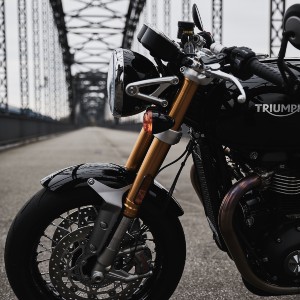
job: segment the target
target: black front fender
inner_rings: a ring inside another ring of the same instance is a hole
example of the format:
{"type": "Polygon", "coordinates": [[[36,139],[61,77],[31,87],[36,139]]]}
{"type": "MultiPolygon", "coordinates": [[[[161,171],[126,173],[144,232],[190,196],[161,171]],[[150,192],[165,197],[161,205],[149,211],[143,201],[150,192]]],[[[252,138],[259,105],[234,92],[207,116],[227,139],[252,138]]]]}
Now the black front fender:
{"type": "MultiPolygon", "coordinates": [[[[112,188],[119,189],[132,184],[136,174],[127,170],[122,166],[109,163],[87,163],[66,168],[53,173],[42,179],[41,184],[46,188],[56,192],[63,192],[81,186],[88,186],[87,181],[90,177],[112,188]]],[[[169,213],[175,214],[179,216],[183,215],[183,211],[181,207],[177,202],[174,197],[168,198],[168,191],[161,185],[158,182],[154,181],[144,202],[143,201],[142,209],[146,209],[154,214],[169,213]]]]}

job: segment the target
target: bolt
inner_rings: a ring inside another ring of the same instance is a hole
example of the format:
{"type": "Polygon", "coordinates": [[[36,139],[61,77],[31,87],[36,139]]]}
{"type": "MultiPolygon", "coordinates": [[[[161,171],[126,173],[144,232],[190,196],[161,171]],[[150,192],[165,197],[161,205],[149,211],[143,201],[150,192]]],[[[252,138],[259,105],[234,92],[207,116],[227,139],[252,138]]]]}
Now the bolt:
{"type": "Polygon", "coordinates": [[[254,223],[254,219],[255,218],[251,217],[247,219],[246,218],[246,223],[248,227],[251,227],[254,223]]]}
{"type": "Polygon", "coordinates": [[[162,100],[161,104],[163,107],[167,107],[168,105],[168,101],[164,100],[162,100]]]}
{"type": "Polygon", "coordinates": [[[269,261],[268,257],[265,257],[261,260],[265,263],[269,261]]]}
{"type": "Polygon", "coordinates": [[[101,229],[107,230],[106,229],[108,228],[108,224],[102,221],[101,223],[100,221],[100,225],[101,229]]]}
{"type": "Polygon", "coordinates": [[[72,292],[75,292],[79,289],[75,286],[72,286],[71,289],[72,292]]]}
{"type": "Polygon", "coordinates": [[[96,247],[92,244],[90,244],[89,247],[90,251],[94,252],[96,249],[96,247]]]}
{"type": "Polygon", "coordinates": [[[276,241],[277,243],[281,243],[283,241],[279,238],[277,238],[276,241]]]}
{"type": "Polygon", "coordinates": [[[177,85],[179,81],[179,80],[180,79],[177,78],[173,79],[171,83],[174,85],[177,85]]]}
{"type": "Polygon", "coordinates": [[[249,157],[250,157],[251,160],[256,160],[258,157],[258,153],[256,152],[251,152],[249,157]]]}
{"type": "Polygon", "coordinates": [[[135,95],[137,92],[137,88],[133,86],[132,86],[128,88],[128,93],[131,95],[135,95]]]}
{"type": "Polygon", "coordinates": [[[95,182],[93,178],[89,178],[91,179],[88,179],[88,183],[89,185],[93,185],[95,182]]]}

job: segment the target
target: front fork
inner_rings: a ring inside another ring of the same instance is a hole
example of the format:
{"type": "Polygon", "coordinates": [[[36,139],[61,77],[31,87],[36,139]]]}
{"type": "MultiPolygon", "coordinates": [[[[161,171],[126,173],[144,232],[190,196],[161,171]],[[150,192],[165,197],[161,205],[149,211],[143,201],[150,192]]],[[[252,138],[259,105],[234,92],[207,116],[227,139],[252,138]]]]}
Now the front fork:
{"type": "MultiPolygon", "coordinates": [[[[105,271],[108,271],[114,260],[119,250],[122,239],[133,219],[137,217],[142,202],[166,156],[171,146],[170,145],[147,133],[142,129],[131,154],[126,164],[126,168],[131,170],[138,171],[132,186],[126,198],[124,205],[123,217],[108,246],[101,254],[98,258],[92,274],[93,279],[97,281],[102,279],[105,271]]],[[[168,116],[176,120],[172,130],[178,131],[183,121],[186,112],[199,86],[199,82],[190,79],[185,77],[182,87],[177,95],[168,116]]]]}

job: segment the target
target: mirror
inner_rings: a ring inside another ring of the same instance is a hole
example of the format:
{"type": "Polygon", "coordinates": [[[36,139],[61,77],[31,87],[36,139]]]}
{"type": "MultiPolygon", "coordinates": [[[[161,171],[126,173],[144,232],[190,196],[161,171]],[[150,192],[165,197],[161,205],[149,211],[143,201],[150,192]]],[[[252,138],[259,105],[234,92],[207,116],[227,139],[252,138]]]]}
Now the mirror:
{"type": "Polygon", "coordinates": [[[192,14],[193,20],[197,28],[201,31],[203,31],[203,26],[202,21],[198,8],[196,4],[193,4],[192,10],[192,14]]]}
{"type": "Polygon", "coordinates": [[[286,12],[284,18],[283,24],[285,32],[289,32],[292,34],[289,38],[290,43],[295,47],[300,50],[300,4],[295,4],[290,7],[286,12]]]}

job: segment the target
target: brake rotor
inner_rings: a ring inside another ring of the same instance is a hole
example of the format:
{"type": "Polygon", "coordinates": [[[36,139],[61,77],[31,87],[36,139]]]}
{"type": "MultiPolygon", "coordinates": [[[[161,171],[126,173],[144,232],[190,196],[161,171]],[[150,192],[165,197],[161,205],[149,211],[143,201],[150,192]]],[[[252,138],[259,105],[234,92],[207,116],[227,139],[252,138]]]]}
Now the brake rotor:
{"type": "MultiPolygon", "coordinates": [[[[66,299],[71,300],[96,299],[127,299],[136,291],[142,280],[138,279],[129,283],[123,283],[108,279],[104,279],[101,283],[97,283],[92,282],[89,275],[85,269],[86,261],[83,260],[85,246],[88,241],[91,232],[93,228],[92,226],[81,227],[81,228],[66,235],[59,241],[52,253],[49,265],[49,273],[51,281],[56,291],[66,299]]],[[[135,259],[131,264],[131,268],[127,266],[123,269],[131,269],[136,261],[135,259]]],[[[135,270],[139,272],[140,267],[135,270]]]]}
{"type": "Polygon", "coordinates": [[[52,247],[55,247],[61,239],[65,237],[69,232],[73,231],[69,229],[71,228],[75,225],[77,227],[84,227],[94,223],[97,213],[94,207],[90,206],[89,207],[85,207],[75,211],[70,214],[59,223],[55,232],[52,239],[53,240],[52,245],[52,247]]]}

